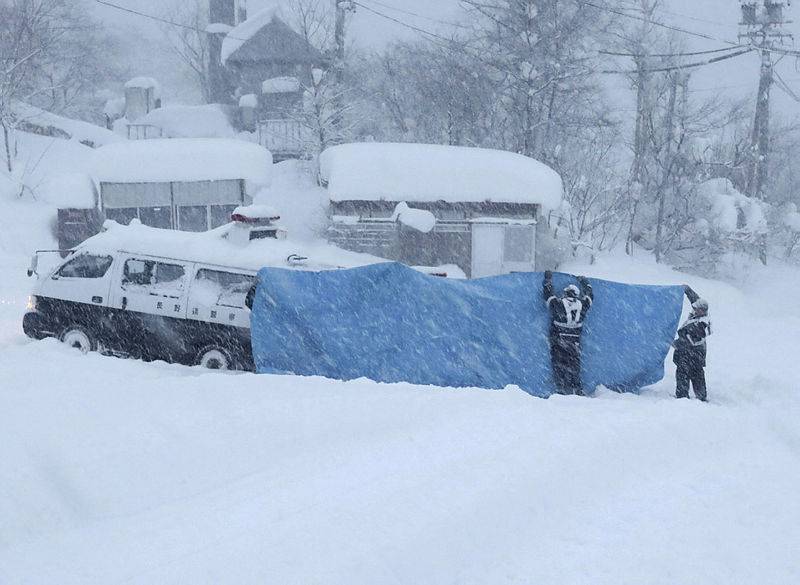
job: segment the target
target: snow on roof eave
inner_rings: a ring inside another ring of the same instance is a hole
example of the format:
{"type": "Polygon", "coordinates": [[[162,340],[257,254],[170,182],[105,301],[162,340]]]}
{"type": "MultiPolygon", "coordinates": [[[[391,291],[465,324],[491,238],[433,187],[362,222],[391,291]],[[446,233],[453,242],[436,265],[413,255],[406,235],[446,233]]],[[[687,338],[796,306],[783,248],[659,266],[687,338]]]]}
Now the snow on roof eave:
{"type": "Polygon", "coordinates": [[[410,203],[445,201],[452,203],[479,203],[538,204],[547,209],[558,208],[563,196],[563,186],[560,176],[548,166],[531,158],[511,152],[488,149],[407,143],[355,143],[330,147],[320,156],[320,179],[327,187],[330,200],[335,202],[354,201],[406,201],[410,203]]]}
{"type": "Polygon", "coordinates": [[[124,86],[127,89],[133,88],[152,89],[154,97],[157,99],[161,97],[161,87],[158,81],[151,77],[143,76],[135,77],[126,82],[124,86]]]}
{"type": "Polygon", "coordinates": [[[269,186],[271,179],[272,154],[258,144],[231,139],[199,138],[201,139],[160,139],[119,142],[102,147],[94,151],[94,176],[99,182],[112,183],[141,183],[211,181],[218,180],[245,180],[261,187],[269,186]]]}
{"type": "Polygon", "coordinates": [[[280,15],[280,10],[279,6],[275,5],[263,9],[255,13],[230,31],[223,40],[220,57],[221,63],[225,66],[229,58],[240,48],[264,27],[273,21],[273,19],[280,15]]]}

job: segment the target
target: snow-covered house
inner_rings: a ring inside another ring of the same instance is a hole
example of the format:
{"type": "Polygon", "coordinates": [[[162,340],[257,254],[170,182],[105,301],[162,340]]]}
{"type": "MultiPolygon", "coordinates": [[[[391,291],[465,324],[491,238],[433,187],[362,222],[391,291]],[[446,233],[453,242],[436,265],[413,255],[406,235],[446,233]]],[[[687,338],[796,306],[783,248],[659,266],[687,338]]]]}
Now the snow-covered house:
{"type": "Polygon", "coordinates": [[[248,111],[245,117],[253,127],[244,129],[256,131],[260,143],[271,151],[277,160],[299,156],[306,131],[299,118],[303,103],[304,87],[309,87],[312,82],[314,69],[325,69],[328,59],[287,23],[279,8],[275,6],[268,7],[242,20],[243,13],[234,0],[211,0],[212,16],[222,20],[211,24],[207,30],[212,38],[210,44],[212,75],[216,85],[213,100],[238,105],[246,110],[253,109],[252,122],[248,111]]]}
{"type": "MultiPolygon", "coordinates": [[[[93,213],[84,213],[92,222],[90,226],[59,225],[59,234],[75,234],[75,238],[64,237],[60,244],[65,248],[71,247],[96,232],[97,220],[112,219],[122,224],[129,224],[132,219],[138,219],[142,224],[154,227],[197,232],[206,231],[229,222],[233,211],[239,206],[251,204],[255,194],[270,183],[272,161],[271,154],[261,146],[243,141],[219,139],[156,139],[143,141],[124,141],[105,146],[94,151],[92,176],[99,189],[93,213]]],[[[89,209],[88,196],[84,196],[84,209],[89,209]]]]}
{"type": "Polygon", "coordinates": [[[344,248],[372,254],[414,265],[438,266],[455,264],[469,276],[477,277],[543,268],[541,259],[537,262],[537,232],[543,209],[556,209],[561,201],[563,188],[560,176],[546,165],[525,156],[497,150],[433,145],[360,143],[336,146],[324,151],[320,161],[320,182],[327,190],[330,201],[329,241],[344,248]]]}
{"type": "Polygon", "coordinates": [[[270,153],[258,145],[236,140],[210,139],[134,141],[114,144],[97,150],[95,177],[99,184],[101,208],[107,218],[126,224],[136,217],[145,225],[189,231],[205,231],[228,222],[232,211],[238,206],[250,204],[256,191],[268,185],[272,162],[270,153]]]}

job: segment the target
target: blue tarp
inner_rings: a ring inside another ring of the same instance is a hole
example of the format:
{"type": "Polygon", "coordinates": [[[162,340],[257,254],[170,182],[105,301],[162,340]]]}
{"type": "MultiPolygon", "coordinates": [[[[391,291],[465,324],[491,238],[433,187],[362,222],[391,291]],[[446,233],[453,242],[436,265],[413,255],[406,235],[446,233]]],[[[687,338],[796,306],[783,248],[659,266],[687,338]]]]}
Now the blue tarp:
{"type": "MultiPolygon", "coordinates": [[[[345,380],[363,377],[382,382],[406,382],[456,387],[502,388],[513,384],[538,397],[554,394],[548,341],[549,315],[542,297],[542,273],[520,273],[473,280],[454,280],[429,276],[397,263],[386,263],[348,270],[311,272],[274,268],[262,268],[251,317],[253,354],[258,372],[315,375],[345,380]]],[[[595,302],[587,317],[583,335],[582,384],[590,392],[599,384],[622,391],[636,391],[663,378],[664,362],[680,318],[683,295],[682,287],[629,285],[593,279],[595,302]]],[[[554,274],[556,291],[575,280],[566,274],[554,274]]]]}

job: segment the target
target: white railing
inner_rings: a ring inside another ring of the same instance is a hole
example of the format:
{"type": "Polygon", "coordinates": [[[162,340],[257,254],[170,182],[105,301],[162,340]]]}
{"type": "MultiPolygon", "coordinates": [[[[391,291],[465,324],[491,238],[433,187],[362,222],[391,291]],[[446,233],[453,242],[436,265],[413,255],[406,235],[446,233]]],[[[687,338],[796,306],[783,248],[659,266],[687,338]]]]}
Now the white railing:
{"type": "Polygon", "coordinates": [[[275,154],[297,156],[302,153],[311,140],[311,132],[309,128],[297,120],[283,119],[271,119],[258,122],[257,127],[257,142],[275,154]]]}
{"type": "Polygon", "coordinates": [[[163,129],[159,126],[141,123],[131,123],[127,125],[127,135],[129,140],[137,140],[163,138],[163,129]]]}

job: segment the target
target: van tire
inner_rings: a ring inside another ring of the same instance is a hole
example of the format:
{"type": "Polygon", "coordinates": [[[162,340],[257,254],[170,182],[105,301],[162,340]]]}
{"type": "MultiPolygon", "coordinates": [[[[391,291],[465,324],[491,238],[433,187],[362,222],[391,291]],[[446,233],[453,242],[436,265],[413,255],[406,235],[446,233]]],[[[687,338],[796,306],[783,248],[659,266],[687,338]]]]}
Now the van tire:
{"type": "Polygon", "coordinates": [[[95,336],[86,328],[79,325],[71,324],[64,328],[59,336],[60,341],[73,348],[78,349],[84,354],[89,352],[98,350],[98,342],[95,336]]]}
{"type": "Polygon", "coordinates": [[[230,352],[224,348],[218,345],[209,345],[202,348],[197,354],[195,361],[195,365],[214,370],[236,370],[236,364],[231,356],[230,352]]]}

